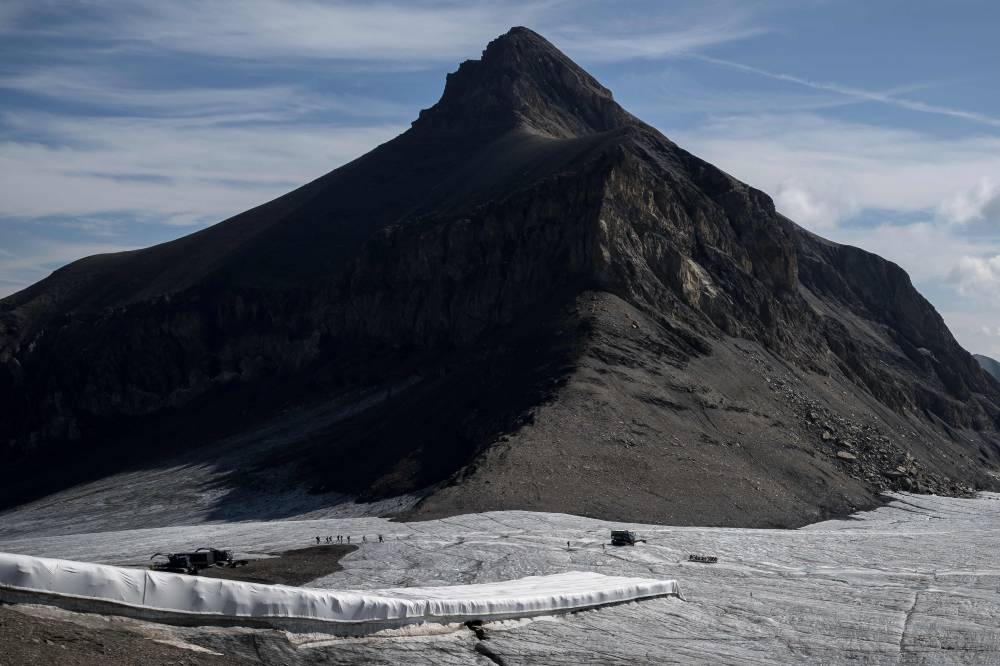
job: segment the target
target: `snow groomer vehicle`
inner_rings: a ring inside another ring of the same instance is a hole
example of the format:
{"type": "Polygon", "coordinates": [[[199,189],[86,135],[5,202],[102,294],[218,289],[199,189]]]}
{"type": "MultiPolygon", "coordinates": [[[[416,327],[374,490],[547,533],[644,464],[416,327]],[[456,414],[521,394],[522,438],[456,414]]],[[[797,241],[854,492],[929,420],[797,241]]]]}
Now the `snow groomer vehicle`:
{"type": "Polygon", "coordinates": [[[155,560],[150,566],[151,570],[195,575],[202,569],[221,567],[233,568],[247,564],[249,560],[235,560],[233,551],[202,547],[192,552],[180,553],[155,553],[150,560],[155,560]]]}

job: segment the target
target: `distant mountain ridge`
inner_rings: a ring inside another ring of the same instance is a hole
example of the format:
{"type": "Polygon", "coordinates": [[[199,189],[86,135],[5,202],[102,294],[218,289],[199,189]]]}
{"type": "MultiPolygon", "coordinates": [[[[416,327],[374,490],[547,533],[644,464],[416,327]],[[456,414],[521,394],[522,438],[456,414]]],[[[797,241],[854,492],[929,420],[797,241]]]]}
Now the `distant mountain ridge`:
{"type": "Polygon", "coordinates": [[[992,358],[978,354],[973,354],[973,356],[983,369],[1000,382],[1000,362],[992,358]]]}
{"type": "Polygon", "coordinates": [[[0,498],[10,504],[118,467],[159,465],[169,452],[203,450],[210,461],[217,441],[316,401],[359,401],[342,418],[322,424],[304,421],[291,437],[232,471],[232,484],[263,488],[279,483],[378,498],[425,489],[418,517],[499,508],[530,508],[654,522],[790,526],[877,502],[882,489],[901,488],[956,494],[995,486],[1000,462],[1000,390],[961,347],[900,267],[862,250],[825,241],[778,214],[770,198],[690,154],[618,106],[609,92],[540,35],[516,27],[449,76],[441,101],[421,113],[408,132],[287,195],[192,235],[144,250],[85,258],[0,303],[0,404],[9,405],[0,438],[19,478],[0,498]],[[66,459],[74,474],[49,468],[37,479],[38,459],[66,459]]]}

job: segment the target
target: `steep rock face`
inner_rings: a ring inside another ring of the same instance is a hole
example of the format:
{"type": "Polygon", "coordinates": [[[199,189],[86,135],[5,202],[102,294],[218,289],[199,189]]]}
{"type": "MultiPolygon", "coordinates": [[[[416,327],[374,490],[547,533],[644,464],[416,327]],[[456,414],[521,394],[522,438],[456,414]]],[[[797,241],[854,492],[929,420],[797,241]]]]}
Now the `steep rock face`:
{"type": "Polygon", "coordinates": [[[605,89],[537,34],[516,28],[450,76],[442,99],[397,139],[286,196],[191,236],[146,250],[84,259],[0,303],[0,398],[10,409],[0,428],[7,456],[27,468],[47,452],[84,457],[146,429],[190,422],[186,447],[209,446],[216,430],[233,432],[281,407],[379,386],[405,385],[385,403],[322,432],[310,432],[263,465],[303,465],[298,477],[314,488],[381,497],[448,480],[418,511],[532,507],[625,518],[739,524],[792,524],[874,501],[877,490],[905,486],[952,493],[995,484],[999,457],[1000,390],[957,343],[902,270],[877,256],[817,238],[777,213],[770,198],[684,151],[621,109],[605,89]],[[597,499],[536,475],[547,466],[636,475],[635,490],[597,499]],[[213,429],[197,427],[209,413],[213,429]]]}
{"type": "Polygon", "coordinates": [[[837,354],[841,369],[894,409],[906,408],[930,412],[953,426],[971,427],[977,430],[997,427],[994,405],[995,388],[984,373],[978,371],[974,359],[957,344],[938,313],[913,287],[906,273],[896,265],[856,248],[836,245],[802,232],[802,252],[806,259],[802,282],[817,298],[834,302],[852,316],[840,315],[838,323],[827,317],[826,336],[831,349],[837,354]],[[865,322],[864,328],[850,324],[859,320],[865,322]]]}

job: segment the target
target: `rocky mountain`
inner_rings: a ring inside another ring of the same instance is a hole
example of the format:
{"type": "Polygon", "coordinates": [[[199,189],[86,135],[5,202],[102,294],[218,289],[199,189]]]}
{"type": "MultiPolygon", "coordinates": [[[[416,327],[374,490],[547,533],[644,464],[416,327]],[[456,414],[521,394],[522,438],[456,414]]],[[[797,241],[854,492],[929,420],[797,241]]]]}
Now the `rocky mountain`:
{"type": "Polygon", "coordinates": [[[1000,486],[1000,386],[957,344],[940,317],[898,266],[867,252],[820,239],[776,212],[771,198],[692,155],[622,109],[606,89],[538,34],[516,27],[449,76],[441,100],[392,141],[281,198],[180,239],[144,250],[83,258],[0,303],[0,435],[10,481],[0,498],[8,506],[113,470],[168,467],[179,454],[227,466],[226,492],[257,492],[288,485],[373,499],[421,490],[426,497],[408,515],[426,517],[478,510],[523,508],[665,523],[789,526],[877,502],[881,489],[902,488],[952,494],[1000,486]]]}
{"type": "Polygon", "coordinates": [[[1000,381],[1000,362],[992,358],[983,355],[973,354],[973,356],[983,369],[993,377],[999,381],[1000,381]]]}

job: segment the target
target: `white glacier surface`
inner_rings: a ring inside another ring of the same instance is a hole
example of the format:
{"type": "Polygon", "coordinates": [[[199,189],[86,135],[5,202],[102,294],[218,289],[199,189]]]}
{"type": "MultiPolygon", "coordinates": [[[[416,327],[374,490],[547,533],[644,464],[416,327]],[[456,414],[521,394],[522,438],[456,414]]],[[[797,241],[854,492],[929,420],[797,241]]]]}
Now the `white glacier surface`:
{"type": "MultiPolygon", "coordinates": [[[[434,636],[394,636],[361,640],[316,641],[282,654],[287,663],[351,663],[480,664],[681,663],[729,664],[782,663],[943,664],[1000,664],[1000,494],[982,493],[972,500],[897,493],[885,507],[793,530],[632,525],[567,515],[513,511],[465,515],[425,522],[399,523],[368,517],[201,524],[75,534],[54,534],[44,522],[38,525],[40,537],[27,534],[0,540],[0,551],[114,564],[143,564],[153,552],[215,546],[254,556],[314,545],[316,535],[368,535],[368,542],[342,560],[343,570],[308,583],[311,588],[373,590],[487,583],[576,571],[678,582],[686,598],[662,597],[525,622],[497,622],[489,627],[489,640],[479,641],[466,630],[434,636]],[[633,529],[649,541],[631,548],[606,545],[611,528],[633,529]],[[718,564],[688,563],[689,554],[718,555],[718,564]]],[[[225,637],[188,629],[184,640],[219,646],[225,637]]]]}

